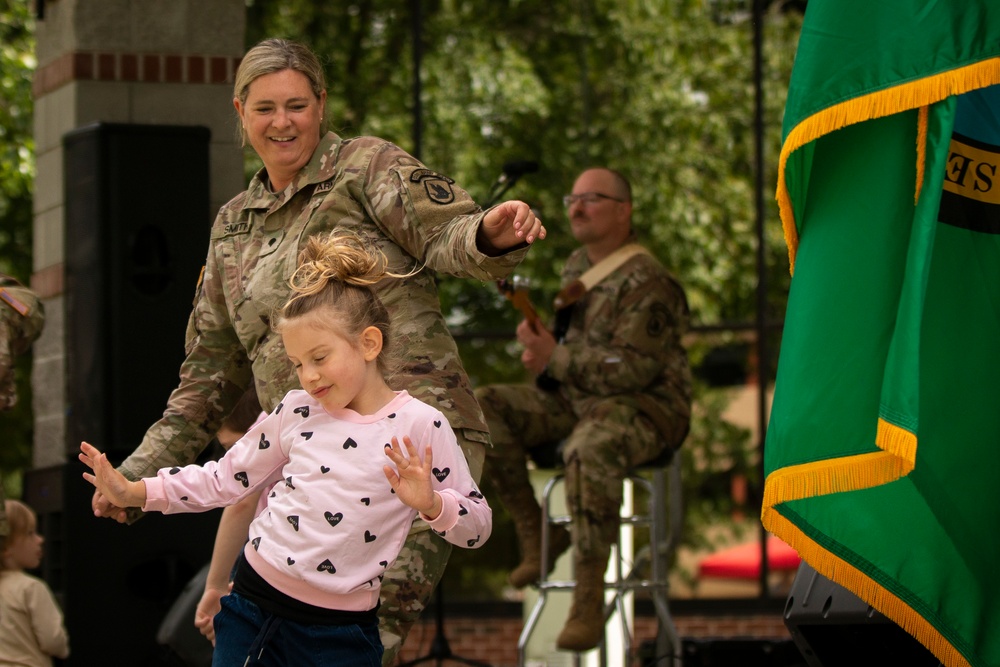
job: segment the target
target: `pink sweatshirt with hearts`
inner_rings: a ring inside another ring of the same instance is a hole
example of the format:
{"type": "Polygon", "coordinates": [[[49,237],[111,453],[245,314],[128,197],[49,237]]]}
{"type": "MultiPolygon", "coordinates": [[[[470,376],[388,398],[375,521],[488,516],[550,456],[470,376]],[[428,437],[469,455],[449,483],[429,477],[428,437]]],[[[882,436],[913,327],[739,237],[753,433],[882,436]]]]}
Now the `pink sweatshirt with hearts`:
{"type": "Polygon", "coordinates": [[[145,479],[147,498],[143,510],[167,513],[197,512],[232,504],[257,490],[275,484],[267,499],[267,506],[251,523],[245,557],[252,568],[277,590],[305,603],[329,609],[364,612],[376,607],[382,574],[396,558],[418,512],[399,501],[385,476],[383,466],[392,464],[383,451],[392,438],[408,435],[421,454],[428,443],[433,451],[433,487],[442,500],[442,513],[427,524],[448,541],[464,548],[478,548],[491,535],[492,512],[472,478],[462,452],[447,421],[440,412],[403,391],[375,414],[363,415],[346,408],[330,414],[305,391],[293,390],[217,462],[160,470],[155,477],[145,479]]]}

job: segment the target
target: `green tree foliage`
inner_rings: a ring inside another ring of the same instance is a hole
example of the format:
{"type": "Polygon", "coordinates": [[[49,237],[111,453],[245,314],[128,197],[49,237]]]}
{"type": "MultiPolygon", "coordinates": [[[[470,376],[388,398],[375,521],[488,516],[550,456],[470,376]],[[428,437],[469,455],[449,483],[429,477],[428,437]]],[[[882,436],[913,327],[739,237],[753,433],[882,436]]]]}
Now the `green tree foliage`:
{"type": "Polygon", "coordinates": [[[32,77],[35,68],[33,26],[27,3],[19,0],[0,0],[0,99],[4,100],[0,107],[0,270],[26,282],[31,272],[32,191],[35,171],[32,126],[33,106],[31,92],[32,77]]]}
{"type": "MultiPolygon", "coordinates": [[[[31,86],[35,66],[33,24],[28,3],[21,0],[0,0],[0,127],[0,272],[13,276],[27,284],[31,274],[32,224],[32,195],[35,171],[32,116],[33,110],[31,86]]],[[[12,495],[18,492],[19,478],[15,473],[29,466],[32,440],[32,421],[30,405],[30,354],[18,359],[15,372],[20,400],[13,410],[0,413],[0,431],[3,435],[3,445],[0,449],[0,475],[12,495]]]]}
{"type": "MultiPolygon", "coordinates": [[[[568,233],[560,200],[581,168],[602,163],[616,167],[630,177],[635,188],[636,222],[641,234],[686,283],[696,322],[749,321],[755,314],[754,161],[752,25],[746,3],[699,0],[648,1],[582,0],[554,2],[444,0],[421,2],[421,158],[484,200],[503,163],[515,159],[538,160],[542,167],[507,194],[533,203],[547,223],[550,239],[531,253],[521,272],[533,278],[543,301],[554,291],[554,270],[574,243],[568,233]]],[[[342,135],[375,134],[413,150],[413,2],[372,0],[349,3],[315,3],[304,0],[250,0],[248,45],[268,35],[304,40],[326,59],[332,124],[342,135]]],[[[765,15],[766,187],[773,188],[782,107],[801,15],[773,3],[765,15]]],[[[788,265],[778,225],[768,224],[768,257],[774,314],[783,312],[788,265]]],[[[497,300],[479,290],[459,296],[460,288],[445,290],[463,309],[495,308],[497,300]]],[[[776,209],[768,191],[768,221],[776,221],[776,209]]]]}

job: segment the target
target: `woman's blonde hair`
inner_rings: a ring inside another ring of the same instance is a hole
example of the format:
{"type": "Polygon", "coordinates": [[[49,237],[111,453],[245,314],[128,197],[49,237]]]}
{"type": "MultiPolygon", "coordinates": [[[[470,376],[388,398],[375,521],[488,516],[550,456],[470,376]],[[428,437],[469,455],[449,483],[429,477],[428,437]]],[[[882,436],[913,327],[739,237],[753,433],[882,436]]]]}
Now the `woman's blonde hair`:
{"type": "Polygon", "coordinates": [[[25,538],[35,532],[37,521],[35,513],[29,506],[19,500],[7,499],[4,504],[9,526],[9,531],[8,535],[0,539],[0,572],[7,569],[4,563],[4,556],[8,548],[10,548],[18,538],[25,538]]]}
{"type": "MultiPolygon", "coordinates": [[[[315,54],[307,46],[288,40],[273,38],[263,40],[249,50],[242,59],[235,75],[234,88],[234,96],[245,106],[250,86],[258,77],[290,69],[302,73],[308,79],[311,90],[318,101],[326,90],[325,77],[321,63],[315,54]]],[[[237,131],[244,146],[246,142],[246,136],[238,117],[237,131]]],[[[327,120],[324,113],[319,132],[321,137],[327,133],[327,120]]]]}
{"type": "Polygon", "coordinates": [[[354,339],[370,326],[379,329],[383,340],[382,350],[376,359],[380,371],[384,377],[390,376],[394,369],[390,319],[387,309],[372,287],[385,278],[404,278],[413,274],[396,274],[388,270],[388,260],[381,251],[369,249],[361,238],[354,234],[337,231],[309,238],[299,256],[299,266],[290,280],[292,296],[282,309],[274,328],[279,332],[288,321],[325,308],[331,315],[330,326],[338,328],[348,339],[354,339]]]}

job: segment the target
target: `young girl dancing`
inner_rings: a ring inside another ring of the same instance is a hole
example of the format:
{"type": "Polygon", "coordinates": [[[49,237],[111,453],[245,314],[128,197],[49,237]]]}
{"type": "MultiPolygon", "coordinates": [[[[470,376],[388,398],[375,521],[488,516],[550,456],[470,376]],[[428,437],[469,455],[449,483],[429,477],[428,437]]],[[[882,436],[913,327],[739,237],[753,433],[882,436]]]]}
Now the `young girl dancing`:
{"type": "Polygon", "coordinates": [[[369,287],[384,277],[402,277],[386,272],[385,256],[368,252],[358,237],[333,235],[310,239],[290,283],[294,293],[275,324],[303,389],[289,392],[271,414],[255,426],[216,463],[159,470],[156,476],[132,483],[114,469],[102,452],[83,442],[79,458],[94,472],[82,475],[115,505],[164,512],[197,512],[233,503],[271,484],[266,507],[254,520],[234,578],[232,593],[222,599],[222,610],[215,618],[216,646],[212,665],[338,665],[379,667],[382,651],[376,617],[382,575],[397,556],[416,513],[449,542],[469,549],[481,546],[491,533],[491,510],[470,475],[451,428],[440,412],[403,392],[395,392],[387,385],[389,329],[387,311],[369,287]]]}

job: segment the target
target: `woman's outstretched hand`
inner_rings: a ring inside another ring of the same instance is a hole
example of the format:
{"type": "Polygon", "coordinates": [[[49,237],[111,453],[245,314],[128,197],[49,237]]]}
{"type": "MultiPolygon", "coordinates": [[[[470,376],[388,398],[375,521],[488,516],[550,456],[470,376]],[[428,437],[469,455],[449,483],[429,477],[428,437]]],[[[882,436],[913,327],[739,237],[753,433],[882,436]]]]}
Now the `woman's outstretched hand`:
{"type": "Polygon", "coordinates": [[[517,200],[512,200],[497,205],[487,211],[478,230],[477,241],[481,251],[488,255],[498,254],[524,243],[530,244],[539,239],[544,239],[546,235],[545,227],[528,204],[517,200]]]}

